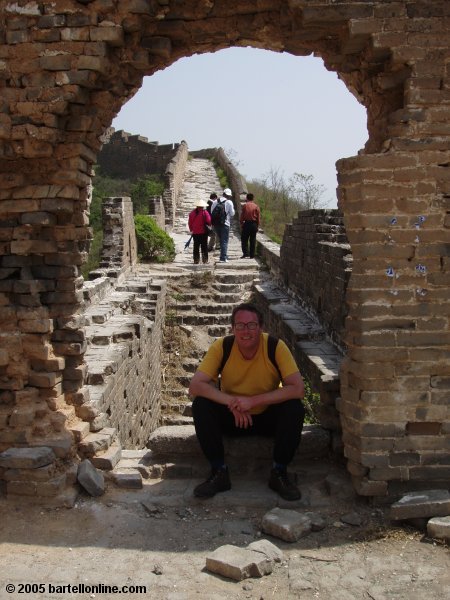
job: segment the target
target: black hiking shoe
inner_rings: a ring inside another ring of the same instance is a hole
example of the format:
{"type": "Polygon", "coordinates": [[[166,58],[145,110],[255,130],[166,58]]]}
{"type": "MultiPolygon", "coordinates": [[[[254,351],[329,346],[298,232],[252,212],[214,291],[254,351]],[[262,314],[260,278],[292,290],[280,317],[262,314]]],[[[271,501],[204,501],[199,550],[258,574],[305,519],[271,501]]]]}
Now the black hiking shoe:
{"type": "Polygon", "coordinates": [[[211,474],[207,480],[197,486],[194,490],[194,496],[205,498],[213,497],[216,493],[226,491],[231,489],[231,484],[227,467],[226,469],[220,469],[212,470],[211,474]]]}
{"type": "Polygon", "coordinates": [[[272,468],[268,484],[270,488],[276,492],[285,500],[290,501],[299,500],[301,497],[301,492],[291,479],[286,471],[282,472],[272,468]]]}

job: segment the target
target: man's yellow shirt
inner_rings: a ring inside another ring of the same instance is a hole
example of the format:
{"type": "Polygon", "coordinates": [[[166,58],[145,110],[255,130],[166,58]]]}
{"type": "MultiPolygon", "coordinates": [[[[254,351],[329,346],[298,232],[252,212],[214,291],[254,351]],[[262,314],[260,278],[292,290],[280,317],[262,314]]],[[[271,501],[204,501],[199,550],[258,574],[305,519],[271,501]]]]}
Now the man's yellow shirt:
{"type": "MultiPolygon", "coordinates": [[[[278,371],[268,356],[268,334],[262,332],[258,349],[254,357],[248,360],[243,357],[235,340],[230,354],[221,375],[221,390],[226,393],[243,396],[252,396],[275,390],[280,384],[278,371]]],[[[223,338],[219,338],[210,347],[199,366],[198,370],[210,376],[213,380],[217,381],[223,354],[223,338]]],[[[279,340],[276,349],[275,358],[283,379],[299,371],[291,352],[283,341],[279,340]]],[[[258,414],[264,411],[267,407],[256,407],[249,412],[253,414],[258,414]]]]}

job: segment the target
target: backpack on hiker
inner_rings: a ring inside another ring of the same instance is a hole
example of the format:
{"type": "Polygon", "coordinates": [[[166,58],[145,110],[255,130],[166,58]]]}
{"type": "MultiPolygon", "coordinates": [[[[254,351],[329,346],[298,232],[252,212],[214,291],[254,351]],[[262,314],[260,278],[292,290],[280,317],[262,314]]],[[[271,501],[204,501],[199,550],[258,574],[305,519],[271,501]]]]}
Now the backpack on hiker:
{"type": "Polygon", "coordinates": [[[213,226],[221,226],[225,224],[227,216],[225,206],[225,201],[221,201],[219,200],[214,208],[211,213],[211,221],[213,226]]]}

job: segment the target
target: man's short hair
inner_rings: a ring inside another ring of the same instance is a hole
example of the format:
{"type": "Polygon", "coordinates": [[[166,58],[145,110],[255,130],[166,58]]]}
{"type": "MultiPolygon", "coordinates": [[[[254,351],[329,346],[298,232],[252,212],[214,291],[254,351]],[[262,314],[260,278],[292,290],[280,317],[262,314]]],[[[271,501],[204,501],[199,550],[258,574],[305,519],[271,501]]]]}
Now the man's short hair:
{"type": "Polygon", "coordinates": [[[215,193],[211,193],[210,195],[210,199],[212,199],[212,200],[217,198],[217,194],[215,193]]]}
{"type": "Polygon", "coordinates": [[[254,197],[253,193],[248,193],[246,196],[247,200],[248,200],[252,201],[254,198],[254,197]]]}
{"type": "Polygon", "coordinates": [[[254,313],[257,316],[259,325],[262,326],[263,324],[263,315],[261,311],[254,305],[250,303],[242,303],[234,308],[232,312],[231,319],[231,323],[233,327],[235,323],[235,315],[240,311],[246,311],[254,313]]]}

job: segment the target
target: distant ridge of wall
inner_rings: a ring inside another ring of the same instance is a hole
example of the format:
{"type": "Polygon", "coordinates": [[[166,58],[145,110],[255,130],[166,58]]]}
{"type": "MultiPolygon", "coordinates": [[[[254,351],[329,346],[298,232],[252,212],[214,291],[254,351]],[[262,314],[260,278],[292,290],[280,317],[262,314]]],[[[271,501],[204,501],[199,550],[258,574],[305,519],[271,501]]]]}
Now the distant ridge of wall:
{"type": "Polygon", "coordinates": [[[171,160],[175,157],[179,143],[159,145],[157,141],[150,141],[144,136],[131,134],[122,130],[115,131],[111,128],[98,155],[98,163],[102,171],[113,177],[119,177],[125,179],[133,179],[152,174],[162,174],[171,160]]]}
{"type": "Polygon", "coordinates": [[[149,175],[158,175],[163,178],[164,186],[162,201],[158,198],[149,198],[149,213],[154,216],[160,226],[173,227],[178,198],[184,178],[186,164],[188,156],[188,148],[185,140],[178,143],[160,145],[155,141],[149,142],[147,137],[139,135],[133,135],[122,130],[116,131],[111,127],[104,137],[104,144],[98,156],[98,163],[102,173],[112,177],[118,177],[132,180],[149,175]]]}

